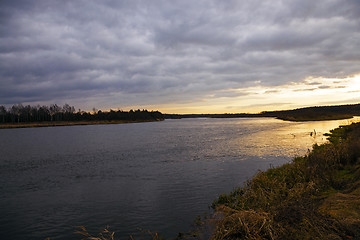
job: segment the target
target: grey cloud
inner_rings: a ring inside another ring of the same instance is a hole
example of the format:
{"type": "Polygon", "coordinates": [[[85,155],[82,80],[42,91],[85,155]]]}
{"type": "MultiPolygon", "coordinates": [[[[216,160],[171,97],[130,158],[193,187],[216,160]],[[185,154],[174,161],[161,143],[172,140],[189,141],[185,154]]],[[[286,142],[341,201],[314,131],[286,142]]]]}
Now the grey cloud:
{"type": "Polygon", "coordinates": [[[311,82],[307,83],[307,85],[321,85],[321,83],[319,82],[311,82]]]}
{"type": "Polygon", "coordinates": [[[287,103],[277,102],[273,102],[275,103],[271,103],[257,104],[253,104],[245,106],[247,107],[251,107],[249,108],[256,107],[260,107],[275,106],[284,106],[290,108],[290,105],[294,104],[292,103],[287,103]]]}
{"type": "Polygon", "coordinates": [[[331,86],[323,85],[321,86],[319,86],[318,89],[326,89],[333,88],[331,86]]]}
{"type": "Polygon", "coordinates": [[[269,90],[265,91],[265,94],[277,93],[281,91],[279,90],[269,90]]]}
{"type": "Polygon", "coordinates": [[[297,92],[308,91],[314,91],[318,89],[316,88],[309,88],[307,89],[297,89],[293,90],[293,92],[297,92]]]}
{"type": "MultiPolygon", "coordinates": [[[[293,92],[311,91],[314,91],[318,89],[336,89],[347,88],[344,86],[334,86],[324,85],[320,85],[322,86],[318,86],[317,88],[313,88],[297,89],[293,90],[293,92]]],[[[313,85],[317,85],[319,84],[315,84],[313,85]]],[[[313,84],[308,84],[311,85],[313,84]]]]}
{"type": "Polygon", "coordinates": [[[47,0],[31,1],[5,0],[0,3],[0,104],[11,104],[19,102],[42,102],[65,99],[71,104],[71,99],[82,99],[97,98],[99,102],[116,102],[116,96],[122,101],[131,104],[128,99],[137,103],[148,102],[155,104],[173,101],[184,102],[211,96],[222,97],[230,89],[259,85],[274,86],[300,81],[309,76],[341,77],[359,72],[360,55],[357,51],[360,47],[360,2],[353,0],[344,2],[339,0],[313,1],[208,1],[167,1],[163,0],[145,1],[138,0],[118,1],[53,1],[47,0]]]}
{"type": "Polygon", "coordinates": [[[243,96],[249,95],[250,94],[246,92],[242,92],[226,91],[221,91],[216,93],[211,97],[214,98],[231,98],[243,96]]]}

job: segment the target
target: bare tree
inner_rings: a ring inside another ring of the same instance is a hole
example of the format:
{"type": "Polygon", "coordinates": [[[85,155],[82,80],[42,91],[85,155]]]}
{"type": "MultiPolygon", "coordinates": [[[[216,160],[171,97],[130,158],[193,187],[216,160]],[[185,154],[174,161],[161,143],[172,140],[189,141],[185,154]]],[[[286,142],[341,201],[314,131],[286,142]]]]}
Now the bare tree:
{"type": "Polygon", "coordinates": [[[51,104],[49,108],[51,119],[52,122],[54,120],[54,116],[58,113],[61,112],[61,108],[56,104],[51,104]]]}
{"type": "Polygon", "coordinates": [[[4,106],[0,106],[0,115],[2,116],[2,120],[3,124],[5,121],[5,117],[7,112],[5,107],[4,106]]]}
{"type": "Polygon", "coordinates": [[[21,113],[23,108],[24,108],[22,104],[16,104],[12,106],[10,110],[11,114],[13,114],[13,122],[15,122],[14,116],[15,118],[16,116],[18,124],[20,121],[20,115],[21,113]]]}

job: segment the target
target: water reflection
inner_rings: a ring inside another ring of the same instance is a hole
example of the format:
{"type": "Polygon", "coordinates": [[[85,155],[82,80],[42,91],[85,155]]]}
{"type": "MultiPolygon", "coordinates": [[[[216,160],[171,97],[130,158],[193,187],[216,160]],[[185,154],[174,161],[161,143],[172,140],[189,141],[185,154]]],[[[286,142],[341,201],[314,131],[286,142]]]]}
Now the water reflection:
{"type": "MultiPolygon", "coordinates": [[[[243,150],[243,154],[251,156],[285,156],[289,157],[302,156],[315,144],[322,144],[328,141],[324,134],[329,132],[330,130],[342,125],[346,125],[360,121],[360,117],[353,117],[355,118],[344,120],[322,121],[296,122],[283,122],[283,124],[277,125],[273,128],[242,137],[237,138],[236,140],[243,150]]],[[[263,123],[266,124],[277,121],[279,120],[273,119],[263,123]]]]}

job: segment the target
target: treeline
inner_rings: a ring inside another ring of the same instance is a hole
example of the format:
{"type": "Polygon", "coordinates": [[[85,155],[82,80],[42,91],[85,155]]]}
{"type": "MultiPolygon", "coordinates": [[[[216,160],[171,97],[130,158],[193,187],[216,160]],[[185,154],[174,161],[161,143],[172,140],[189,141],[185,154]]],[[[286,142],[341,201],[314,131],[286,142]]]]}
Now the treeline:
{"type": "Polygon", "coordinates": [[[290,110],[266,111],[259,113],[252,114],[248,113],[216,114],[164,114],[165,118],[171,119],[190,118],[238,118],[261,117],[275,117],[279,119],[291,121],[307,121],[326,120],[330,120],[351,118],[354,116],[360,116],[360,104],[354,104],[350,105],[323,106],[301,108],[290,110]]]}
{"type": "Polygon", "coordinates": [[[165,119],[173,119],[192,118],[241,118],[258,117],[262,117],[262,115],[260,114],[239,113],[225,113],[223,114],[164,114],[165,119]]]}
{"type": "Polygon", "coordinates": [[[39,106],[41,105],[32,106],[28,105],[24,106],[21,104],[16,104],[7,109],[5,106],[0,106],[0,122],[5,123],[17,123],[40,122],[65,121],[114,121],[118,120],[131,121],[150,121],[163,120],[164,118],[161,112],[157,111],[139,110],[132,110],[128,111],[116,110],[104,111],[98,110],[91,113],[80,110],[76,111],[74,106],[67,104],[61,107],[56,104],[52,104],[49,106],[39,106]]]}
{"type": "Polygon", "coordinates": [[[353,104],[351,105],[324,106],[309,107],[296,109],[292,110],[272,111],[262,112],[261,115],[264,116],[276,117],[280,119],[294,121],[300,121],[323,120],[342,119],[351,118],[354,116],[360,116],[360,104],[353,104]]]}

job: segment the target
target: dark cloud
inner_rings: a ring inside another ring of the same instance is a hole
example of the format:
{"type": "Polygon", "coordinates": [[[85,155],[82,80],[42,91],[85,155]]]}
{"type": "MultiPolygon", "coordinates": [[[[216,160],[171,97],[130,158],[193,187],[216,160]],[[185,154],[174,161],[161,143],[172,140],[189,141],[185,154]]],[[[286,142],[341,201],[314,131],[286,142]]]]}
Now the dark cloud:
{"type": "MultiPolygon", "coordinates": [[[[29,103],[63,101],[79,103],[83,108],[90,108],[89,103],[99,102],[105,107],[122,104],[134,105],[149,102],[155,105],[166,102],[186,102],[198,100],[207,96],[224,97],[238,97],[231,89],[260,85],[274,86],[301,81],[309,76],[342,77],[359,72],[360,50],[360,3],[356,0],[342,1],[338,0],[312,1],[308,0],[282,1],[217,1],[205,0],[193,1],[183,0],[167,1],[163,0],[143,1],[139,0],[109,1],[63,1],[41,0],[36,1],[2,0],[0,6],[0,104],[29,103]]],[[[315,82],[308,85],[320,85],[315,82]]]]}
{"type": "Polygon", "coordinates": [[[317,82],[311,82],[307,83],[307,85],[320,85],[323,83],[317,82]]]}
{"type": "Polygon", "coordinates": [[[319,89],[328,89],[333,87],[326,85],[322,85],[317,88],[319,89]]]}
{"type": "Polygon", "coordinates": [[[318,89],[316,88],[308,88],[306,89],[297,89],[293,90],[293,92],[297,92],[310,91],[314,91],[318,89]]]}
{"type": "Polygon", "coordinates": [[[279,90],[269,90],[265,91],[265,94],[268,94],[282,92],[279,90]]]}

